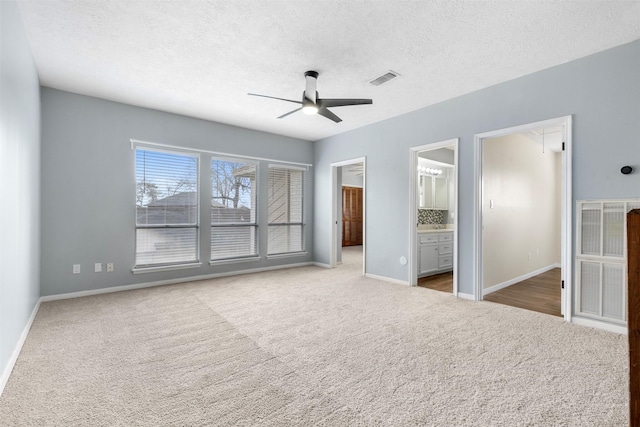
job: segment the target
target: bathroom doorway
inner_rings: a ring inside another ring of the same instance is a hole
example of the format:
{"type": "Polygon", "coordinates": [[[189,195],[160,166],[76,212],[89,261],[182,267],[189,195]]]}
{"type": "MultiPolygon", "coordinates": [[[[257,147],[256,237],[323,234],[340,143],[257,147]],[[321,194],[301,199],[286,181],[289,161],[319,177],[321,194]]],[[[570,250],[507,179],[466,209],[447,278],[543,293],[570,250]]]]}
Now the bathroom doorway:
{"type": "Polygon", "coordinates": [[[428,288],[458,295],[457,271],[458,263],[458,214],[458,138],[411,148],[410,153],[411,172],[410,177],[410,238],[409,285],[428,288]]]}

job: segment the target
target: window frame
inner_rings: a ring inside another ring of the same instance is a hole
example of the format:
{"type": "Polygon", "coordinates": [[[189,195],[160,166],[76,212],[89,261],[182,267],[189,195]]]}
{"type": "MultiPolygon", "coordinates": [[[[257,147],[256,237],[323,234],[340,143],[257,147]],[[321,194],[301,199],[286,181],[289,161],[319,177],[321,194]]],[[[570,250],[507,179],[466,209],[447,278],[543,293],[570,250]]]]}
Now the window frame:
{"type": "MultiPolygon", "coordinates": [[[[234,222],[215,224],[210,220],[210,227],[209,242],[210,248],[209,265],[256,260],[260,259],[259,234],[259,181],[260,162],[255,160],[212,155],[210,163],[211,195],[211,200],[214,200],[213,172],[214,174],[213,161],[219,161],[231,163],[240,163],[246,166],[254,166],[255,168],[253,184],[251,189],[252,195],[251,194],[253,222],[234,222]],[[237,228],[239,227],[252,227],[253,231],[255,252],[253,254],[233,255],[213,258],[213,246],[212,242],[215,228],[237,228]]],[[[213,206],[211,208],[213,213],[213,206]]]]}
{"type": "Polygon", "coordinates": [[[137,176],[137,154],[139,150],[170,155],[189,157],[194,158],[196,163],[195,178],[195,199],[196,203],[195,208],[195,224],[138,224],[138,205],[136,200],[134,218],[134,266],[132,270],[133,274],[170,270],[201,267],[202,263],[200,261],[200,212],[201,208],[200,203],[200,196],[201,184],[200,180],[201,164],[201,158],[200,153],[187,150],[175,149],[166,149],[143,146],[134,146],[134,173],[136,189],[136,199],[138,181],[137,176]],[[184,229],[186,228],[195,229],[195,259],[184,261],[151,263],[147,264],[138,264],[138,230],[160,229],[184,229]]]}
{"type": "MultiPolygon", "coordinates": [[[[301,171],[300,212],[300,222],[295,222],[291,221],[285,222],[269,222],[269,206],[267,208],[267,258],[276,258],[306,254],[306,249],[305,228],[306,230],[305,215],[306,212],[304,208],[306,196],[306,183],[308,168],[289,165],[277,164],[268,164],[269,170],[267,197],[267,202],[270,206],[270,200],[272,196],[271,182],[271,170],[278,169],[290,171],[301,171]],[[279,226],[300,226],[300,250],[287,251],[283,252],[270,252],[269,247],[270,245],[269,228],[279,226]]],[[[287,192],[290,198],[290,187],[287,192]]]]}

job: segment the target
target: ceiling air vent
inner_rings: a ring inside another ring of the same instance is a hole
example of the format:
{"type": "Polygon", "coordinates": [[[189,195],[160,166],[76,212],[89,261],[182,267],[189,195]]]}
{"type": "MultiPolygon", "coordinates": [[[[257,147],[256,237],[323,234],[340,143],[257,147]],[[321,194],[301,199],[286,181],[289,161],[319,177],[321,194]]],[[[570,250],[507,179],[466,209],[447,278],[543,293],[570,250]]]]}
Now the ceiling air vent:
{"type": "Polygon", "coordinates": [[[390,70],[386,73],[370,81],[369,83],[375,86],[379,86],[399,76],[400,75],[390,70]]]}

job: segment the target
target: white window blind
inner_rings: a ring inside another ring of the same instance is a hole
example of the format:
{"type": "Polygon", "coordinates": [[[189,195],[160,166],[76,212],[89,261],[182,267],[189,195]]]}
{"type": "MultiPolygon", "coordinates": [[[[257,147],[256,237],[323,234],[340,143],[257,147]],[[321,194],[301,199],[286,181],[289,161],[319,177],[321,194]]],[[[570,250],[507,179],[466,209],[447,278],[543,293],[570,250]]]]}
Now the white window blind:
{"type": "Polygon", "coordinates": [[[136,148],[136,242],[135,265],[141,267],[181,264],[198,262],[199,191],[198,170],[199,157],[196,155],[136,148]]]}
{"type": "Polygon", "coordinates": [[[211,200],[211,260],[218,260],[254,256],[258,255],[257,234],[257,164],[244,161],[236,161],[213,158],[211,164],[212,195],[211,200]]]}
{"type": "Polygon", "coordinates": [[[271,165],[269,170],[268,213],[268,254],[281,254],[299,252],[303,251],[303,207],[304,185],[304,170],[271,165]]]}

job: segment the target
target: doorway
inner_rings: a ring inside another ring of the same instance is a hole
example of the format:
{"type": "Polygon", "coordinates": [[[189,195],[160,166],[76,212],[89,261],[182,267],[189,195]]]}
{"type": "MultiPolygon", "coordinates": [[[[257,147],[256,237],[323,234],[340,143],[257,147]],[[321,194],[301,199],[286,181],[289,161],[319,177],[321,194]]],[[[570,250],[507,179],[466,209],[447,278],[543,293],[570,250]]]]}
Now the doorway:
{"type": "Polygon", "coordinates": [[[458,177],[459,173],[458,162],[458,138],[410,148],[410,215],[409,282],[410,286],[421,286],[458,295],[458,177]]]}
{"type": "Polygon", "coordinates": [[[345,184],[344,176],[345,172],[343,170],[342,201],[341,199],[342,211],[342,229],[341,233],[342,247],[355,246],[361,246],[363,241],[363,194],[362,187],[357,187],[345,184]]]}
{"type": "Polygon", "coordinates": [[[569,322],[571,317],[571,273],[570,269],[571,231],[571,117],[568,116],[476,135],[475,148],[476,175],[475,248],[475,300],[486,299],[536,311],[561,314],[569,322]]]}
{"type": "Polygon", "coordinates": [[[362,276],[366,271],[365,261],[366,257],[366,158],[362,157],[331,164],[332,184],[332,238],[330,260],[330,264],[332,268],[340,265],[361,266],[362,276]]]}

